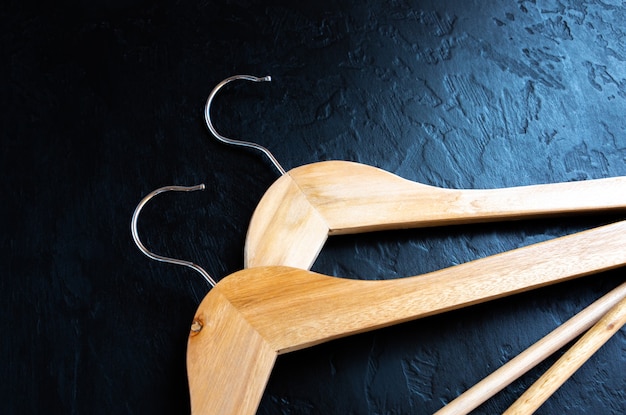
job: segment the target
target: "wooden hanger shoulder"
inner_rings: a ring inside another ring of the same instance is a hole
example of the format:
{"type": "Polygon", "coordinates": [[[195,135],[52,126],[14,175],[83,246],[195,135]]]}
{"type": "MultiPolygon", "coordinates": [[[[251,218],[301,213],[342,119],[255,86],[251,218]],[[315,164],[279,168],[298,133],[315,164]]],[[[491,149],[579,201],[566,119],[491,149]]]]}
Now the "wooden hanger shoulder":
{"type": "Polygon", "coordinates": [[[328,161],[301,166],[290,171],[275,182],[261,200],[251,220],[245,246],[245,267],[272,265],[284,265],[309,269],[319,253],[329,235],[357,233],[380,230],[423,227],[536,217],[596,211],[626,209],[626,177],[495,189],[445,189],[413,182],[377,168],[357,163],[342,161],[328,161]]]}
{"type": "Polygon", "coordinates": [[[286,174],[280,177],[271,187],[255,210],[251,225],[248,229],[244,251],[244,267],[251,267],[260,262],[266,265],[283,265],[297,267],[305,262],[305,269],[310,267],[324,245],[329,233],[329,228],[324,219],[314,205],[312,205],[290,174],[286,174]]]}

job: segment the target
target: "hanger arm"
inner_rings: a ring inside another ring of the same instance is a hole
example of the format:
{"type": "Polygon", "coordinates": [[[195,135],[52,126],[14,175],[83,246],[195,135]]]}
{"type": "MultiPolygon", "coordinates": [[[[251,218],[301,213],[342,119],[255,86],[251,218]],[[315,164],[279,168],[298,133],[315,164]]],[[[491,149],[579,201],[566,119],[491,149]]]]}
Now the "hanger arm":
{"type": "Polygon", "coordinates": [[[384,281],[345,280],[287,267],[262,267],[243,270],[223,279],[205,298],[199,307],[194,320],[203,329],[188,338],[188,365],[192,410],[193,414],[254,414],[277,355],[308,347],[335,339],[424,317],[582,276],[615,268],[626,264],[626,220],[587,231],[521,248],[420,276],[384,281]]]}
{"type": "Polygon", "coordinates": [[[617,304],[626,298],[626,281],[593,303],[512,359],[440,409],[433,415],[464,415],[469,413],[485,402],[534,367],[578,337],[594,325],[617,304]]]}
{"type": "Polygon", "coordinates": [[[309,269],[330,234],[350,234],[381,230],[424,227],[540,217],[584,212],[626,209],[626,177],[495,189],[445,189],[413,182],[377,168],[357,163],[342,161],[329,161],[300,166],[278,179],[261,200],[252,218],[247,236],[244,257],[246,267],[270,265],[284,265],[309,269]]]}
{"type": "Polygon", "coordinates": [[[516,415],[533,413],[566,381],[602,346],[617,332],[626,324],[626,299],[623,299],[611,309],[608,313],[586,333],[568,350],[532,385],[502,414],[506,415],[516,415]]]}

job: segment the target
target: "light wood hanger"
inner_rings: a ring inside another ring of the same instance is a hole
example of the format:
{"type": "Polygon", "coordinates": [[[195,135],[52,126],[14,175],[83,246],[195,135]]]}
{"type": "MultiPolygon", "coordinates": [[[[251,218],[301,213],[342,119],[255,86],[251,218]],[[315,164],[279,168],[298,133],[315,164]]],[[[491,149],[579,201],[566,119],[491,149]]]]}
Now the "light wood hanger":
{"type": "Polygon", "coordinates": [[[286,265],[309,270],[330,235],[351,234],[381,230],[426,227],[542,217],[585,212],[602,212],[626,208],[626,177],[620,177],[583,181],[494,189],[445,189],[413,182],[374,167],[345,161],[325,161],[297,167],[282,176],[268,189],[255,210],[248,229],[244,252],[244,266],[286,265]]]}
{"type": "Polygon", "coordinates": [[[346,280],[288,267],[272,266],[246,269],[222,279],[203,300],[195,314],[188,343],[187,364],[192,413],[196,415],[222,414],[227,415],[243,415],[255,413],[276,359],[279,355],[350,335],[393,325],[610,269],[626,265],[626,220],[576,234],[555,239],[415,277],[384,281],[346,280]]]}
{"type": "Polygon", "coordinates": [[[605,343],[626,324],[626,299],[622,299],[619,303],[612,307],[603,318],[599,321],[568,350],[554,364],[505,411],[502,415],[519,415],[532,414],[577,370],[605,343]]]}
{"type": "MultiPolygon", "coordinates": [[[[210,103],[219,89],[231,80],[269,81],[270,77],[234,76],[223,81],[211,92],[205,108],[205,116],[209,130],[222,142],[256,148],[265,153],[283,176],[270,187],[254,213],[247,235],[244,257],[246,267],[270,265],[285,265],[309,269],[329,235],[366,232],[378,230],[433,226],[556,215],[576,212],[613,210],[626,207],[626,197],[621,189],[626,188],[626,177],[501,189],[471,190],[443,189],[410,181],[376,168],[360,164],[340,161],[314,163],[286,172],[266,148],[255,144],[226,138],[216,131],[210,120],[210,103]]],[[[312,344],[292,346],[262,354],[271,357],[265,362],[270,372],[275,354],[312,344]]],[[[203,327],[201,320],[196,318],[192,336],[203,327]]],[[[302,274],[293,270],[303,279],[302,285],[308,277],[320,274],[302,274]]],[[[446,307],[436,308],[422,315],[443,311],[446,307]]],[[[196,363],[196,357],[188,357],[189,366],[196,363]]],[[[347,295],[355,295],[350,289],[340,290],[347,295]]],[[[452,308],[463,306],[453,300],[452,308]]],[[[267,346],[261,334],[260,344],[267,346]]],[[[192,356],[191,338],[188,356],[192,356]]],[[[278,270],[271,268],[267,273],[272,274],[278,270]]],[[[484,301],[479,294],[475,301],[484,301]]],[[[455,266],[454,272],[464,270],[455,266]]],[[[503,294],[508,288],[501,287],[503,294]]],[[[310,294],[317,299],[317,293],[310,294]]],[[[500,273],[510,272],[499,269],[500,273]]]]}
{"type": "MultiPolygon", "coordinates": [[[[601,320],[606,319],[605,315],[626,298],[626,282],[624,282],[574,316],[502,366],[440,409],[433,415],[464,415],[469,413],[548,357],[575,339],[601,320]]],[[[531,409],[535,409],[565,380],[566,376],[561,376],[558,382],[552,382],[550,390],[542,390],[542,402],[537,397],[538,393],[534,394],[527,402],[534,402],[538,405],[531,409]]],[[[582,361],[590,355],[589,353],[579,356],[574,362],[566,373],[568,377],[582,361]]],[[[529,406],[525,406],[526,411],[530,413],[529,406]]],[[[563,370],[565,364],[560,366],[563,370]]],[[[520,402],[521,397],[515,402],[520,402]]]]}
{"type": "MultiPolygon", "coordinates": [[[[272,266],[246,269],[222,279],[203,300],[196,313],[191,327],[187,353],[187,364],[192,413],[196,415],[243,415],[255,413],[277,356],[335,339],[424,317],[626,265],[626,220],[613,224],[517,249],[419,276],[386,281],[346,280],[290,267],[272,266]]],[[[136,229],[139,212],[152,196],[170,190],[186,191],[204,189],[203,185],[192,187],[170,186],[153,191],[139,203],[131,221],[131,232],[139,249],[151,258],[192,267],[211,283],[207,273],[191,262],[175,260],[149,252],[141,242],[136,229]]]]}
{"type": "Polygon", "coordinates": [[[267,191],[256,208],[249,226],[244,249],[244,267],[279,265],[310,269],[329,235],[352,234],[381,230],[425,227],[552,216],[575,213],[608,211],[626,208],[626,177],[620,177],[573,182],[494,189],[444,189],[407,180],[375,167],[347,161],[330,161],[314,163],[295,168],[287,172],[267,149],[257,144],[224,137],[213,126],[210,115],[211,101],[223,86],[234,80],[246,80],[256,82],[271,81],[269,76],[260,78],[248,75],[237,75],[225,79],[212,90],[205,105],[205,119],[207,127],[216,138],[224,143],[257,149],[266,155],[282,175],[267,191]]]}

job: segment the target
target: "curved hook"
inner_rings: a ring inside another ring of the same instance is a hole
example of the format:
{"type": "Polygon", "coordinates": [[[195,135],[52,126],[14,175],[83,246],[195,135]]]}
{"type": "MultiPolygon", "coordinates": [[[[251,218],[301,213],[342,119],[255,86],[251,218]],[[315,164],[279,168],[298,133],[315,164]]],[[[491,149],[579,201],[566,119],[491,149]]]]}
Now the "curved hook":
{"type": "Polygon", "coordinates": [[[193,269],[202,275],[203,278],[213,287],[217,284],[210,275],[200,266],[192,262],[171,258],[155,254],[151,252],[144,246],[139,237],[137,227],[138,216],[142,209],[147,203],[149,200],[160,193],[171,191],[186,191],[205,190],[205,184],[200,184],[200,185],[188,187],[182,186],[168,186],[162,187],[153,191],[144,197],[137,206],[133,214],[131,222],[131,233],[134,241],[140,251],[150,258],[158,261],[163,262],[186,266],[193,269]]]}
{"type": "Polygon", "coordinates": [[[211,121],[210,111],[210,107],[213,99],[219,90],[228,83],[235,80],[246,80],[256,82],[260,82],[271,81],[271,76],[266,76],[261,78],[249,75],[236,75],[225,79],[221,82],[212,90],[207,99],[204,112],[206,124],[210,132],[220,141],[227,144],[241,146],[255,149],[260,151],[266,155],[280,173],[283,176],[286,172],[285,170],[267,148],[255,143],[227,138],[218,133],[211,121]]]}

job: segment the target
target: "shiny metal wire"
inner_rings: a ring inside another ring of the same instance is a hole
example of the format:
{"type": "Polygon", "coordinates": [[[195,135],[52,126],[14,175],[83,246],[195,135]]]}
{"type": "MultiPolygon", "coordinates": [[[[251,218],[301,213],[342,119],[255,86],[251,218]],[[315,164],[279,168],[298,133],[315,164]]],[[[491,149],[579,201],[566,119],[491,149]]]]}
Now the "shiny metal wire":
{"type": "Polygon", "coordinates": [[[206,124],[209,130],[215,137],[217,139],[225,144],[234,145],[256,149],[266,155],[282,176],[287,172],[285,170],[268,149],[258,144],[251,142],[228,138],[220,134],[213,125],[210,114],[210,107],[215,96],[220,89],[227,84],[235,80],[244,80],[256,82],[262,82],[271,81],[271,76],[257,77],[249,75],[236,75],[225,79],[221,82],[212,90],[207,99],[204,112],[206,124]]]}
{"type": "Polygon", "coordinates": [[[167,186],[159,188],[151,192],[143,198],[137,206],[133,214],[131,222],[131,233],[135,243],[141,252],[151,259],[162,262],[186,266],[200,273],[205,280],[213,287],[216,285],[215,280],[200,266],[192,262],[163,256],[153,253],[147,249],[141,241],[138,234],[137,225],[139,215],[143,207],[155,196],[161,193],[169,191],[187,191],[205,190],[205,184],[200,184],[200,185],[188,187],[182,186],[167,186]]]}

